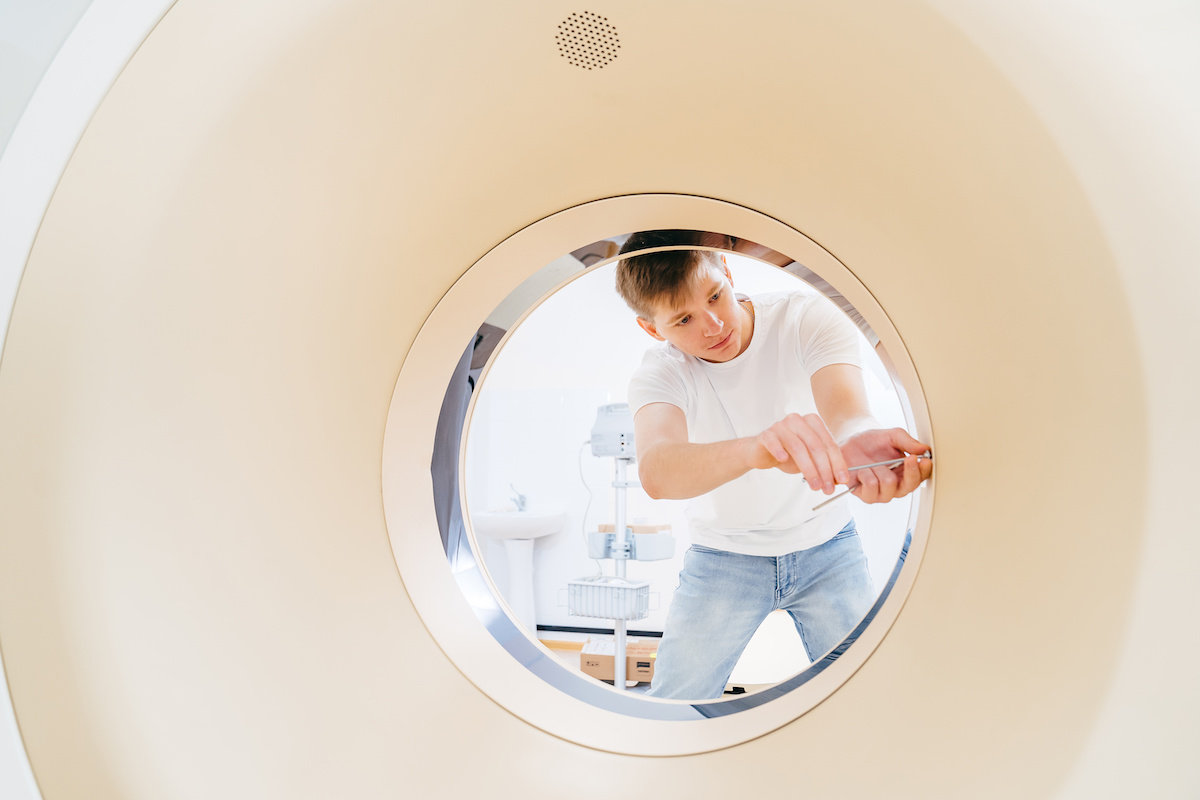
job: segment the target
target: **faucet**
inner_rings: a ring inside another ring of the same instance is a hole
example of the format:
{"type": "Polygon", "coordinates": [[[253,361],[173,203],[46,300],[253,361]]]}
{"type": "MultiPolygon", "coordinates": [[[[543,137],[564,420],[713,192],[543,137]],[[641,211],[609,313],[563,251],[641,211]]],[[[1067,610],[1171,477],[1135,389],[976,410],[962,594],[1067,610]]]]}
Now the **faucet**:
{"type": "Polygon", "coordinates": [[[515,493],[515,497],[511,498],[515,504],[518,512],[524,512],[526,509],[527,499],[525,495],[516,490],[510,482],[510,489],[515,493]]]}

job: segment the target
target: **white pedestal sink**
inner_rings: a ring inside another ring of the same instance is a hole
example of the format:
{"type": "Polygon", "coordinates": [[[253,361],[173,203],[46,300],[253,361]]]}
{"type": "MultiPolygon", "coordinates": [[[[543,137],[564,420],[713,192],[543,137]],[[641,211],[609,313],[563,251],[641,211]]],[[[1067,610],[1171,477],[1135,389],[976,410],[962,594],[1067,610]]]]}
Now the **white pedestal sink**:
{"type": "Polygon", "coordinates": [[[473,513],[470,517],[471,523],[477,535],[503,542],[506,554],[509,578],[509,588],[506,600],[520,622],[530,631],[536,633],[536,622],[534,604],[533,561],[534,540],[562,531],[568,516],[562,512],[543,513],[522,511],[473,513]]]}

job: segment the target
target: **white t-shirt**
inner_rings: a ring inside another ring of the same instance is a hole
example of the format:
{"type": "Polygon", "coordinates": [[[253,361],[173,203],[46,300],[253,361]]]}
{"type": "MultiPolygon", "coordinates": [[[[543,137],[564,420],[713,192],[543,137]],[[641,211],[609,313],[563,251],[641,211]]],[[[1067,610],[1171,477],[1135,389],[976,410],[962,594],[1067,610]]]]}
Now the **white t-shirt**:
{"type": "MultiPolygon", "coordinates": [[[[647,404],[665,402],[684,410],[691,442],[706,443],[756,435],[790,413],[817,413],[809,378],[819,369],[834,364],[861,366],[858,329],[824,297],[796,292],[776,292],[752,298],[756,325],[748,348],[729,362],[712,363],[690,356],[665,343],[647,351],[629,386],[629,404],[634,415],[647,404]]],[[[687,508],[692,543],[736,553],[775,556],[813,547],[830,539],[850,521],[851,513],[845,501],[832,503],[815,512],[812,508],[829,497],[808,487],[800,475],[790,475],[776,469],[755,470],[691,500],[687,508]]]]}

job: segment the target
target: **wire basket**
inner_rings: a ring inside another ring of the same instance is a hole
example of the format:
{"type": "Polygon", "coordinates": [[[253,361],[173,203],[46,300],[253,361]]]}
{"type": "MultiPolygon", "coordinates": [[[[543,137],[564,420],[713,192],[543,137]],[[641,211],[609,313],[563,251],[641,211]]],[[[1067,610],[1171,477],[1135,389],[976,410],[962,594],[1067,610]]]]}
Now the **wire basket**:
{"type": "Polygon", "coordinates": [[[639,620],[649,615],[649,581],[633,581],[612,577],[578,579],[568,582],[568,613],[575,616],[620,620],[639,620]]]}

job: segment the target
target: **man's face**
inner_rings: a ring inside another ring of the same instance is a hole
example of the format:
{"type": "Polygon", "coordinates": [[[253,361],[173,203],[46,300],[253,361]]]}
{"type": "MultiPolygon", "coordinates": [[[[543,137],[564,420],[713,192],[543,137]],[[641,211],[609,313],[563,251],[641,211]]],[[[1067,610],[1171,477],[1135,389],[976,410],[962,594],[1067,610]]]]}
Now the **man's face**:
{"type": "Polygon", "coordinates": [[[734,295],[731,277],[722,257],[718,262],[708,258],[697,270],[677,306],[665,301],[656,305],[653,320],[638,318],[638,324],[654,338],[667,341],[683,352],[709,362],[726,362],[739,355],[748,345],[751,332],[747,314],[739,305],[734,295]]]}

